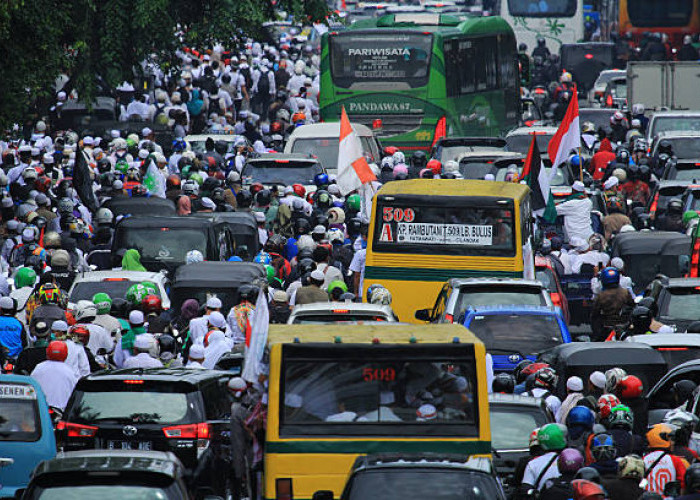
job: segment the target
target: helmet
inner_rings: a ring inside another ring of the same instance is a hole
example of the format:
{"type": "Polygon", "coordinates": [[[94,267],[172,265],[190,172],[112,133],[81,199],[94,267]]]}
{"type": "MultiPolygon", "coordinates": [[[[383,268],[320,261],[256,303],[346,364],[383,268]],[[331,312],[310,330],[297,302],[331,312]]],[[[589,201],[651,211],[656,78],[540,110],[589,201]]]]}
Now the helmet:
{"type": "Polygon", "coordinates": [[[314,193],[313,200],[314,198],[314,204],[319,208],[323,210],[328,210],[332,205],[333,200],[330,194],[325,190],[320,189],[314,193]]]}
{"type": "Polygon", "coordinates": [[[590,481],[597,483],[601,482],[600,475],[596,468],[590,467],[583,467],[578,470],[575,476],[575,479],[580,479],[590,481]]]}
{"type": "Polygon", "coordinates": [[[294,194],[301,198],[304,198],[306,194],[306,190],[304,186],[300,184],[297,183],[292,185],[292,190],[294,194]]]}
{"type": "Polygon", "coordinates": [[[573,488],[574,498],[578,500],[603,500],[607,497],[605,491],[598,483],[583,479],[575,479],[571,484],[573,488]]]}
{"type": "Polygon", "coordinates": [[[629,163],[630,155],[629,151],[625,148],[621,147],[617,149],[616,154],[616,162],[619,163],[627,164],[629,163]]]}
{"type": "Polygon", "coordinates": [[[530,434],[528,447],[531,449],[535,446],[539,446],[538,435],[540,428],[535,428],[530,434]]]}
{"type": "Polygon", "coordinates": [[[132,305],[138,307],[142,301],[145,296],[151,293],[151,289],[145,286],[145,283],[136,283],[129,288],[126,293],[125,296],[126,301],[132,305]]]}
{"type": "Polygon", "coordinates": [[[647,432],[646,436],[649,449],[671,449],[674,439],[674,434],[677,428],[675,426],[665,423],[660,423],[655,425],[647,432]]]}
{"type": "Polygon", "coordinates": [[[90,330],[86,326],[80,325],[76,325],[70,328],[69,334],[72,338],[86,346],[89,341],[90,337],[90,330]]]}
{"type": "Polygon", "coordinates": [[[313,182],[320,189],[323,185],[323,187],[328,186],[329,182],[329,176],[325,173],[320,173],[315,175],[313,182]]]}
{"type": "Polygon", "coordinates": [[[99,208],[96,214],[96,223],[103,225],[108,225],[112,223],[114,217],[112,211],[107,208],[99,208]]]}
{"type": "Polygon", "coordinates": [[[367,288],[366,295],[366,301],[371,304],[371,299],[372,295],[375,290],[380,288],[384,288],[383,285],[377,284],[372,284],[367,288]]]}
{"type": "Polygon", "coordinates": [[[659,154],[664,153],[670,156],[673,155],[673,149],[671,141],[670,141],[666,139],[662,139],[659,143],[658,149],[657,150],[659,154]]]}
{"type": "Polygon", "coordinates": [[[68,349],[66,343],[61,341],[53,341],[49,343],[46,352],[47,356],[47,360],[55,361],[59,361],[61,362],[65,361],[68,355],[68,349]]]}
{"type": "Polygon", "coordinates": [[[566,440],[567,430],[565,426],[561,424],[549,423],[540,428],[537,435],[537,439],[542,447],[546,451],[556,451],[563,450],[566,446],[566,440]]]}
{"type": "Polygon", "coordinates": [[[75,315],[75,319],[79,322],[89,322],[93,320],[97,315],[97,308],[93,302],[85,300],[81,300],[76,304],[75,315]]]}
{"type": "Polygon", "coordinates": [[[673,198],[668,202],[667,211],[675,213],[680,214],[682,210],[683,206],[683,201],[679,198],[673,198]]]}
{"type": "Polygon", "coordinates": [[[361,199],[359,195],[357,194],[352,194],[346,198],[346,205],[349,210],[355,211],[359,211],[361,208],[361,199]]]}
{"type": "Polygon", "coordinates": [[[249,186],[249,190],[253,196],[257,194],[259,192],[264,189],[264,185],[259,182],[255,182],[249,186]]]}
{"type": "Polygon", "coordinates": [[[395,151],[397,152],[393,153],[392,158],[394,165],[401,164],[405,163],[405,157],[404,153],[400,151],[395,151]]]}
{"type": "Polygon", "coordinates": [[[673,409],[664,416],[663,422],[677,427],[675,436],[675,440],[679,445],[686,446],[696,426],[700,420],[695,414],[681,409],[673,409]]]}
{"type": "Polygon", "coordinates": [[[339,280],[336,280],[331,282],[328,286],[327,290],[329,297],[335,300],[339,300],[341,295],[347,292],[348,288],[344,282],[339,280]]]}
{"type": "Polygon", "coordinates": [[[514,390],[515,384],[515,379],[512,374],[508,373],[499,373],[495,375],[492,384],[492,389],[494,393],[501,393],[512,394],[514,390]]]}
{"type": "Polygon", "coordinates": [[[620,402],[618,398],[612,394],[603,394],[598,400],[598,407],[599,413],[602,418],[607,418],[610,414],[613,407],[620,405],[620,402]]]}
{"type": "Polygon", "coordinates": [[[608,393],[613,394],[617,385],[627,374],[623,369],[615,367],[610,369],[605,372],[606,381],[605,388],[605,392],[608,393]]]}
{"type": "Polygon", "coordinates": [[[46,322],[41,320],[36,322],[33,326],[34,333],[37,338],[44,338],[48,337],[51,332],[50,325],[46,322]]]}
{"type": "Polygon", "coordinates": [[[370,303],[377,305],[390,305],[392,301],[392,296],[388,289],[381,287],[383,288],[378,288],[373,291],[370,298],[370,303]]]}
{"type": "Polygon", "coordinates": [[[271,265],[264,265],[266,273],[266,277],[269,285],[270,283],[271,285],[272,281],[276,278],[276,272],[275,268],[271,265]]]}
{"type": "Polygon", "coordinates": [[[436,159],[432,159],[427,163],[426,167],[432,171],[434,175],[439,175],[442,171],[442,165],[440,161],[436,159]]]}
{"type": "Polygon", "coordinates": [[[154,313],[159,313],[163,310],[162,307],[162,303],[160,297],[156,295],[150,294],[142,298],[141,305],[142,310],[145,314],[154,313]]]}
{"type": "Polygon", "coordinates": [[[198,250],[194,249],[196,250],[191,250],[187,252],[185,261],[187,265],[204,261],[204,257],[202,253],[198,250]]]}
{"type": "Polygon", "coordinates": [[[700,464],[695,463],[689,466],[686,471],[684,478],[685,484],[685,488],[687,493],[695,493],[700,492],[700,464]]]}
{"type": "Polygon", "coordinates": [[[246,189],[241,189],[236,195],[236,203],[239,208],[245,208],[250,207],[253,201],[253,197],[251,192],[246,189]]]}
{"type": "Polygon", "coordinates": [[[231,186],[235,184],[240,183],[241,179],[240,175],[236,170],[233,170],[227,175],[226,180],[226,185],[231,186]]]}
{"type": "MultiPolygon", "coordinates": [[[[644,478],[645,466],[643,459],[636,455],[628,455],[617,459],[618,467],[618,477],[623,478],[630,478],[640,480],[644,478]]],[[[687,485],[687,478],[686,483],[687,485]]]]}
{"type": "Polygon", "coordinates": [[[239,297],[241,301],[246,300],[250,302],[254,302],[257,298],[258,292],[258,288],[253,285],[246,284],[239,287],[239,297]]]}
{"type": "Polygon", "coordinates": [[[168,189],[179,188],[181,184],[181,182],[180,177],[176,174],[173,174],[169,175],[166,181],[166,188],[168,189]]]}
{"type": "Polygon", "coordinates": [[[634,416],[629,407],[622,405],[618,405],[613,407],[608,418],[608,428],[611,429],[619,428],[631,431],[634,423],[634,416]]]}
{"type": "Polygon", "coordinates": [[[270,255],[266,252],[261,250],[254,258],[253,262],[260,264],[266,265],[270,265],[272,263],[272,259],[270,255]]]}
{"type": "MultiPolygon", "coordinates": [[[[520,378],[524,381],[531,375],[533,375],[543,368],[549,367],[548,363],[536,362],[537,363],[532,363],[524,367],[520,373],[520,378]]],[[[521,381],[519,378],[519,384],[521,381]]]]}
{"type": "Polygon", "coordinates": [[[53,231],[49,231],[44,234],[44,248],[59,248],[61,245],[61,240],[60,236],[57,232],[53,231]]]}
{"type": "Polygon", "coordinates": [[[591,133],[595,132],[595,125],[592,121],[587,121],[582,124],[582,133],[591,133]]]}
{"type": "Polygon", "coordinates": [[[572,474],[578,471],[584,464],[584,457],[576,448],[565,448],[559,455],[557,462],[558,468],[561,473],[570,473],[572,474]]]}
{"type": "Polygon", "coordinates": [[[572,77],[571,73],[564,71],[566,72],[563,72],[560,79],[562,83],[571,83],[572,81],[572,77]]]}
{"type": "Polygon", "coordinates": [[[35,285],[37,275],[35,271],[30,267],[23,267],[18,269],[14,276],[15,288],[22,288],[35,285]]]}
{"type": "Polygon", "coordinates": [[[40,287],[38,296],[40,304],[59,304],[61,299],[61,291],[55,284],[49,283],[40,287]]]}
{"type": "Polygon", "coordinates": [[[600,272],[599,279],[603,288],[606,289],[615,288],[619,286],[620,278],[620,274],[618,269],[614,267],[606,267],[600,272]]]}
{"type": "Polygon", "coordinates": [[[188,180],[194,181],[198,186],[199,187],[201,187],[203,183],[203,177],[198,173],[192,173],[189,178],[188,180]]]}
{"type": "Polygon", "coordinates": [[[166,352],[170,353],[175,355],[177,348],[177,344],[175,338],[171,335],[167,334],[163,334],[158,336],[157,340],[159,351],[161,355],[166,352]]]}
{"type": "Polygon", "coordinates": [[[337,207],[333,207],[328,210],[327,215],[331,224],[340,224],[344,223],[345,219],[345,212],[341,208],[337,207]]]}
{"type": "Polygon", "coordinates": [[[94,295],[92,300],[97,309],[97,315],[109,314],[111,310],[112,300],[108,294],[102,292],[94,295]]]}
{"type": "Polygon", "coordinates": [[[584,406],[575,406],[567,413],[566,422],[567,427],[582,426],[589,430],[592,429],[595,422],[595,417],[592,411],[588,408],[584,406]]]}
{"type": "Polygon", "coordinates": [[[534,384],[536,388],[537,387],[548,389],[552,389],[556,386],[558,378],[554,370],[550,367],[546,367],[542,368],[536,372],[534,384]]]}
{"type": "Polygon", "coordinates": [[[621,398],[626,399],[632,399],[641,397],[643,392],[643,385],[641,380],[636,375],[626,375],[617,385],[615,389],[616,394],[621,398]]]}
{"type": "Polygon", "coordinates": [[[196,196],[199,192],[199,185],[195,180],[188,179],[182,183],[182,187],[181,190],[184,195],[191,196],[196,196]]]}
{"type": "Polygon", "coordinates": [[[616,455],[616,451],[612,437],[608,434],[602,433],[594,436],[591,442],[591,453],[595,461],[597,462],[613,460],[616,455]]]}
{"type": "Polygon", "coordinates": [[[255,194],[255,201],[257,205],[261,207],[270,205],[272,197],[270,190],[264,188],[255,194]]]}
{"type": "Polygon", "coordinates": [[[524,379],[524,377],[521,381],[520,375],[524,368],[534,363],[531,360],[527,359],[522,359],[516,366],[513,371],[513,375],[515,378],[517,383],[521,383],[524,379]]]}
{"type": "Polygon", "coordinates": [[[316,262],[309,258],[305,258],[300,260],[297,265],[300,275],[304,275],[311,272],[315,270],[317,266],[316,262]]]}

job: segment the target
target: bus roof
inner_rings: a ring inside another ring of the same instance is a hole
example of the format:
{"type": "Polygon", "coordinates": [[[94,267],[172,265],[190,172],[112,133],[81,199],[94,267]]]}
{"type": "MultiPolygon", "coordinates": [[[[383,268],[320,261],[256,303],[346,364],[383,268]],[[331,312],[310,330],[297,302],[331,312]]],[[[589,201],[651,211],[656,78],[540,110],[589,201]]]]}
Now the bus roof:
{"type": "Polygon", "coordinates": [[[455,15],[432,13],[398,13],[390,14],[375,18],[360,20],[352,24],[345,32],[349,33],[353,31],[367,29],[390,29],[413,30],[424,32],[439,33],[443,35],[495,33],[501,32],[506,33],[512,33],[512,28],[504,19],[498,16],[472,17],[465,15],[455,15]]]}
{"type": "Polygon", "coordinates": [[[349,344],[357,343],[371,344],[375,338],[384,344],[405,344],[412,343],[410,339],[415,338],[417,343],[452,343],[456,337],[460,343],[478,344],[482,342],[463,326],[452,324],[428,325],[415,325],[404,323],[393,323],[395,324],[348,325],[270,325],[268,339],[268,345],[294,343],[296,338],[301,343],[335,342],[338,337],[342,343],[349,344]]]}
{"type": "Polygon", "coordinates": [[[382,196],[389,195],[421,195],[444,196],[472,196],[522,199],[530,191],[528,186],[516,183],[475,180],[447,179],[412,179],[399,182],[390,182],[383,185],[377,194],[382,196]]]}

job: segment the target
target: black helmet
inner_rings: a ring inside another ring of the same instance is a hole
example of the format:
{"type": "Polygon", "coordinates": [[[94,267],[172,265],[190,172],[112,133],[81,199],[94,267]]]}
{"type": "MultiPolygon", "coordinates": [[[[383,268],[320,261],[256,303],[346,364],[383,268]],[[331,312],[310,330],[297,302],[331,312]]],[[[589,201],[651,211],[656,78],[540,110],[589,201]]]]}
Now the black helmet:
{"type": "Polygon", "coordinates": [[[682,200],[679,198],[673,198],[668,202],[667,209],[669,213],[674,213],[679,214],[682,212],[683,204],[682,200]]]}
{"type": "Polygon", "coordinates": [[[257,298],[259,288],[249,284],[244,284],[239,289],[239,300],[241,303],[244,299],[250,302],[255,302],[257,298]]]}
{"type": "Polygon", "coordinates": [[[360,234],[362,226],[362,222],[360,218],[354,217],[349,220],[346,226],[348,233],[351,238],[357,237],[360,234]]]}
{"type": "Polygon", "coordinates": [[[533,363],[531,360],[527,359],[523,359],[518,363],[514,369],[513,374],[517,382],[517,383],[521,383],[525,380],[523,376],[521,381],[521,374],[524,368],[529,365],[533,363]]]}
{"type": "Polygon", "coordinates": [[[411,163],[415,169],[421,169],[426,167],[427,163],[427,159],[426,155],[424,151],[416,151],[411,158],[411,163]]]}
{"type": "Polygon", "coordinates": [[[639,168],[639,177],[642,181],[647,183],[651,181],[651,170],[648,164],[642,163],[640,161],[639,168]]]}
{"type": "Polygon", "coordinates": [[[599,472],[595,468],[591,467],[583,467],[577,471],[575,475],[575,479],[583,479],[594,482],[601,485],[601,480],[599,472]]]}
{"type": "Polygon", "coordinates": [[[628,174],[628,178],[631,180],[638,180],[639,178],[639,166],[635,164],[627,165],[628,164],[624,164],[619,166],[623,167],[623,169],[625,166],[628,174]]]}
{"type": "Polygon", "coordinates": [[[227,153],[228,149],[228,143],[225,141],[216,141],[214,145],[214,148],[216,152],[223,156],[227,153]]]}
{"type": "Polygon", "coordinates": [[[700,464],[696,463],[687,468],[684,478],[685,484],[685,493],[696,493],[700,492],[700,464]]]}
{"type": "Polygon", "coordinates": [[[499,373],[494,377],[492,385],[492,389],[494,393],[501,393],[512,394],[514,390],[515,384],[515,379],[513,375],[508,373],[499,373]]]}
{"type": "Polygon", "coordinates": [[[163,334],[157,338],[160,353],[169,352],[174,355],[176,353],[177,345],[176,341],[174,337],[168,334],[163,334]]]}
{"type": "Polygon", "coordinates": [[[211,195],[211,199],[218,205],[225,203],[225,192],[223,188],[219,187],[217,187],[212,191],[211,195]]]}
{"type": "Polygon", "coordinates": [[[635,332],[636,333],[647,333],[649,330],[653,316],[649,308],[647,307],[637,305],[633,310],[631,314],[630,319],[631,325],[635,332]]]}
{"type": "Polygon", "coordinates": [[[97,161],[97,166],[99,173],[106,173],[110,171],[112,167],[111,162],[105,157],[104,157],[97,161]]]}
{"type": "Polygon", "coordinates": [[[236,194],[236,201],[239,208],[247,208],[251,206],[253,199],[252,195],[250,191],[246,189],[243,189],[236,194]]]}
{"type": "Polygon", "coordinates": [[[659,154],[665,153],[666,154],[670,156],[673,155],[673,149],[671,141],[667,140],[668,139],[664,139],[659,142],[659,146],[657,150],[659,154]]]}
{"type": "Polygon", "coordinates": [[[221,181],[213,176],[208,176],[203,182],[201,189],[204,191],[211,193],[216,188],[221,186],[221,181]]]}
{"type": "Polygon", "coordinates": [[[538,37],[537,40],[537,45],[540,47],[545,47],[546,43],[546,42],[545,38],[541,37],[538,37]]]}
{"type": "Polygon", "coordinates": [[[649,308],[649,309],[654,317],[658,312],[658,306],[656,302],[653,297],[648,296],[643,298],[642,298],[637,305],[649,308]]]}
{"type": "Polygon", "coordinates": [[[297,237],[305,234],[309,234],[311,230],[310,224],[308,220],[304,218],[299,218],[295,220],[295,232],[297,237]]]}
{"type": "Polygon", "coordinates": [[[328,210],[332,205],[333,201],[332,197],[329,192],[323,189],[320,189],[315,192],[313,196],[314,204],[316,207],[324,211],[328,210]]]}
{"type": "Polygon", "coordinates": [[[304,248],[300,250],[299,251],[296,257],[297,258],[297,262],[300,262],[306,259],[310,259],[313,260],[313,250],[310,248],[304,248]]]}
{"type": "Polygon", "coordinates": [[[258,206],[268,206],[271,202],[271,193],[269,189],[261,189],[255,196],[255,201],[258,206]]]}
{"type": "Polygon", "coordinates": [[[316,270],[317,266],[316,262],[310,258],[303,258],[298,264],[299,273],[302,275],[309,273],[316,270]]]}
{"type": "Polygon", "coordinates": [[[279,234],[273,234],[267,241],[264,246],[265,251],[280,254],[282,254],[284,250],[284,246],[286,242],[286,238],[279,234]]]}
{"type": "Polygon", "coordinates": [[[616,152],[616,160],[618,163],[629,164],[630,155],[629,150],[623,147],[619,147],[616,152]]]}
{"type": "Polygon", "coordinates": [[[320,213],[315,215],[314,220],[314,226],[320,225],[325,227],[327,230],[329,227],[329,220],[327,216],[323,213],[320,213]]]}

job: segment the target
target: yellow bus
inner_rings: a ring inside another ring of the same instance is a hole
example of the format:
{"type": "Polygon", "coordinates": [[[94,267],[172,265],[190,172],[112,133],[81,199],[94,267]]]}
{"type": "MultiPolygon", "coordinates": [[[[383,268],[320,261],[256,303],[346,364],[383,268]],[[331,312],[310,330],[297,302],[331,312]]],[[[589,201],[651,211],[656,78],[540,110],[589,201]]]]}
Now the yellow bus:
{"type": "Polygon", "coordinates": [[[332,490],[337,499],[341,494],[354,462],[358,456],[374,453],[448,453],[491,458],[491,449],[484,345],[464,327],[450,324],[432,325],[385,324],[378,325],[271,325],[268,339],[269,361],[268,413],[265,448],[264,486],[266,499],[311,499],[315,491],[332,490]]]}
{"type": "Polygon", "coordinates": [[[371,284],[380,284],[388,288],[393,297],[392,306],[400,321],[416,322],[414,315],[416,310],[432,308],[443,284],[450,278],[491,277],[514,277],[534,279],[534,261],[531,238],[530,189],[522,184],[473,180],[441,180],[416,179],[399,182],[389,182],[380,189],[374,199],[366,252],[366,263],[362,294],[371,284]]]}

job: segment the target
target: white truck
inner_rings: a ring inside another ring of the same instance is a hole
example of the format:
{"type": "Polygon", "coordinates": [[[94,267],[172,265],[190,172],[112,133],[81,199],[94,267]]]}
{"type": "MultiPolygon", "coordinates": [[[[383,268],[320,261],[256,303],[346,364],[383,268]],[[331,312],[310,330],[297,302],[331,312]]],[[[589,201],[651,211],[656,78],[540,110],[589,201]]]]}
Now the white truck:
{"type": "Polygon", "coordinates": [[[698,90],[700,83],[700,62],[641,61],[640,61],[638,62],[629,62],[627,66],[627,102],[629,107],[637,103],[643,103],[648,110],[655,109],[700,110],[700,94],[698,90]]]}

